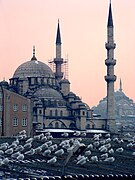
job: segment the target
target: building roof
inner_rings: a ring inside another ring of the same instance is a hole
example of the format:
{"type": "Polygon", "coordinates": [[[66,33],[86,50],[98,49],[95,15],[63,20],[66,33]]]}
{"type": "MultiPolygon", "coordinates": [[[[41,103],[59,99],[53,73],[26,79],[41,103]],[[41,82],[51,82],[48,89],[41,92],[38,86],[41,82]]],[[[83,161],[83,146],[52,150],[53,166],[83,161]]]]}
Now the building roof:
{"type": "Polygon", "coordinates": [[[34,77],[55,77],[53,72],[49,66],[42,62],[37,60],[36,57],[34,60],[33,56],[31,60],[26,62],[22,64],[16,69],[14,73],[13,78],[19,78],[34,77]]]}
{"type": "Polygon", "coordinates": [[[113,27],[113,21],[112,14],[111,3],[110,1],[109,12],[108,18],[108,22],[107,26],[109,27],[113,27]]]}
{"type": "Polygon", "coordinates": [[[59,20],[58,21],[57,33],[56,38],[56,45],[61,45],[61,37],[60,33],[59,20]]]}
{"type": "Polygon", "coordinates": [[[48,87],[42,87],[44,88],[40,88],[33,94],[39,98],[43,98],[50,99],[50,98],[57,99],[63,99],[62,95],[56,90],[52,88],[48,87]]]}

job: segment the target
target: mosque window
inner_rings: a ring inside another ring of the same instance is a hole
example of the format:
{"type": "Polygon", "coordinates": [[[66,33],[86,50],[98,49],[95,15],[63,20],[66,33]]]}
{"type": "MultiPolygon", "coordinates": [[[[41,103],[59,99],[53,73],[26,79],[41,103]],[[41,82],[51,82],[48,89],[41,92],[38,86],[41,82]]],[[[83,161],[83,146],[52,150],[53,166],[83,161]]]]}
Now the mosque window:
{"type": "Polygon", "coordinates": [[[55,128],[59,128],[59,123],[57,121],[55,124],[55,128]]]}
{"type": "Polygon", "coordinates": [[[27,120],[28,119],[24,118],[22,120],[22,126],[27,126],[27,120]]]}
{"type": "Polygon", "coordinates": [[[34,84],[34,78],[31,78],[31,84],[34,84]]]}
{"type": "Polygon", "coordinates": [[[41,84],[41,78],[37,78],[37,83],[40,84],[41,84]]]}
{"type": "Polygon", "coordinates": [[[54,104],[54,100],[51,100],[50,102],[51,104],[49,105],[53,106],[54,104]]]}
{"type": "Polygon", "coordinates": [[[84,112],[83,110],[82,115],[85,115],[85,111],[84,112]]]}
{"type": "Polygon", "coordinates": [[[52,110],[50,110],[50,116],[52,116],[52,110]]]}
{"type": "Polygon", "coordinates": [[[28,105],[24,104],[22,106],[22,111],[25,112],[27,111],[27,106],[28,105]]]}
{"type": "Polygon", "coordinates": [[[0,103],[0,111],[3,111],[3,107],[0,103]]]}
{"type": "Polygon", "coordinates": [[[47,80],[48,79],[44,78],[44,84],[47,84],[47,80]]]}
{"type": "Polygon", "coordinates": [[[13,111],[18,111],[18,106],[19,105],[15,104],[13,106],[13,111]]]}
{"type": "Polygon", "coordinates": [[[2,125],[2,118],[0,118],[0,128],[2,125]]]}
{"type": "Polygon", "coordinates": [[[44,82],[44,79],[42,77],[41,79],[41,83],[43,86],[44,82]]]}
{"type": "Polygon", "coordinates": [[[20,84],[19,89],[20,93],[23,93],[23,86],[24,85],[20,84]]]}
{"type": "Polygon", "coordinates": [[[61,128],[66,128],[66,127],[62,122],[61,124],[61,128]]]}
{"type": "Polygon", "coordinates": [[[105,129],[105,125],[103,123],[102,125],[102,129],[105,129]]]}
{"type": "Polygon", "coordinates": [[[51,122],[48,126],[49,128],[53,128],[53,124],[51,122]]]}
{"type": "Polygon", "coordinates": [[[95,124],[92,124],[92,128],[94,129],[95,128],[95,124]]]}
{"type": "Polygon", "coordinates": [[[48,100],[48,106],[51,106],[51,100],[48,100]]]}
{"type": "Polygon", "coordinates": [[[37,110],[34,106],[33,111],[34,116],[36,113],[37,115],[37,110]]]}
{"type": "Polygon", "coordinates": [[[15,119],[14,117],[12,123],[13,125],[14,126],[18,126],[18,120],[15,116],[15,119]]]}
{"type": "Polygon", "coordinates": [[[49,86],[49,79],[47,79],[47,83],[49,86]]]}
{"type": "Polygon", "coordinates": [[[58,110],[56,108],[55,112],[55,116],[58,116],[58,110]]]}
{"type": "Polygon", "coordinates": [[[71,111],[67,112],[69,113],[69,116],[71,116],[71,111]]]}
{"type": "Polygon", "coordinates": [[[42,114],[42,110],[40,108],[39,112],[40,116],[42,114]]]}
{"type": "Polygon", "coordinates": [[[34,78],[34,84],[37,84],[38,83],[37,78],[38,77],[34,78]]]}
{"type": "Polygon", "coordinates": [[[48,127],[51,128],[53,128],[53,124],[51,122],[48,127]]]}
{"type": "Polygon", "coordinates": [[[57,101],[55,99],[53,103],[55,103],[52,105],[57,106],[57,101]]]}
{"type": "Polygon", "coordinates": [[[75,124],[73,123],[72,122],[69,126],[69,128],[70,128],[73,129],[71,128],[76,128],[75,124]]]}
{"type": "Polygon", "coordinates": [[[54,86],[55,84],[55,80],[54,78],[52,82],[53,84],[54,86]]]}
{"type": "Polygon", "coordinates": [[[90,129],[90,124],[87,124],[86,127],[86,129],[90,129]]]}
{"type": "Polygon", "coordinates": [[[60,114],[61,118],[63,115],[63,111],[61,109],[60,114]]]}

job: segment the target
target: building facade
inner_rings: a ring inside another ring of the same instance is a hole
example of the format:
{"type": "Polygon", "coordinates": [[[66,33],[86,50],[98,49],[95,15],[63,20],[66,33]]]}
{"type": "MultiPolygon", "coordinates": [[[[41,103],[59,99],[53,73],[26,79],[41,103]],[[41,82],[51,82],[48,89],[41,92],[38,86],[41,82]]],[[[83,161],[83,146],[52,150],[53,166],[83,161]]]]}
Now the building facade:
{"type": "Polygon", "coordinates": [[[1,109],[0,116],[1,114],[0,122],[0,134],[3,136],[10,136],[15,135],[21,130],[25,129],[29,136],[34,135],[38,131],[42,131],[45,129],[52,128],[71,129],[83,131],[87,129],[106,129],[111,131],[115,128],[114,113],[114,105],[112,101],[114,97],[113,94],[115,77],[113,72],[114,70],[115,61],[113,58],[113,49],[115,48],[115,44],[113,42],[113,34],[111,4],[110,5],[108,20],[108,35],[107,33],[108,41],[106,47],[108,56],[105,62],[107,66],[107,76],[105,76],[105,80],[107,81],[108,93],[107,97],[108,101],[108,111],[107,115],[109,120],[103,119],[93,118],[93,112],[90,108],[86,103],[82,102],[81,98],[74,93],[70,90],[70,83],[68,79],[64,74],[63,70],[63,66],[65,62],[61,55],[61,38],[59,20],[58,23],[56,37],[56,56],[51,63],[53,64],[54,70],[53,70],[46,64],[42,61],[38,60],[35,53],[35,47],[33,47],[33,51],[32,58],[28,61],[21,64],[15,71],[12,78],[9,79],[9,83],[3,80],[0,84],[0,90],[1,94],[0,103],[1,109]],[[112,106],[112,109],[109,107],[112,106]]]}
{"type": "Polygon", "coordinates": [[[31,103],[30,99],[27,98],[11,91],[9,90],[8,89],[8,85],[6,81],[2,81],[1,83],[0,94],[0,131],[2,136],[9,136],[9,137],[16,134],[23,129],[24,130],[26,130],[28,136],[31,136],[32,130],[32,122],[31,107],[31,103]]]}

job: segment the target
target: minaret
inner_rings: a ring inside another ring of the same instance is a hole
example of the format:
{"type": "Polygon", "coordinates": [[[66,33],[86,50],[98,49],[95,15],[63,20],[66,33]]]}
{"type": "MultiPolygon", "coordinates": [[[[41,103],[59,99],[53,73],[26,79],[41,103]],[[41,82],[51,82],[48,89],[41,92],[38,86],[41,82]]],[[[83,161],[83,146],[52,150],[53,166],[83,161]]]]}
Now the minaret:
{"type": "Polygon", "coordinates": [[[116,46],[116,44],[114,42],[114,37],[113,32],[114,34],[113,27],[113,21],[111,5],[111,1],[110,0],[109,11],[108,19],[107,30],[107,44],[106,42],[105,46],[107,50],[107,59],[105,60],[105,64],[107,67],[107,75],[105,76],[105,80],[107,83],[107,120],[106,129],[112,132],[116,132],[115,115],[115,105],[114,88],[114,83],[116,80],[116,76],[114,74],[114,67],[116,63],[116,60],[114,58],[114,50],[116,46]]]}
{"type": "Polygon", "coordinates": [[[58,21],[57,31],[56,40],[56,58],[54,58],[54,62],[56,66],[55,76],[58,81],[59,82],[63,77],[62,66],[63,62],[63,58],[61,58],[61,37],[60,33],[59,20],[58,21]]]}

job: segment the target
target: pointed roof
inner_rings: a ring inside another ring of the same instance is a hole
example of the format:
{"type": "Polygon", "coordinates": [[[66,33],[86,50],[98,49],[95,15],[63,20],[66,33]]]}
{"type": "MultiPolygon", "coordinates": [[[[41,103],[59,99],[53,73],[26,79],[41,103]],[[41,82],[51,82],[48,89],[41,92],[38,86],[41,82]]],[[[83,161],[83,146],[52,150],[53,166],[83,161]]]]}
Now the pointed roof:
{"type": "Polygon", "coordinates": [[[111,2],[110,0],[109,13],[108,18],[108,22],[107,27],[113,27],[113,22],[112,13],[111,2]]]}
{"type": "Polygon", "coordinates": [[[57,45],[61,45],[61,37],[60,33],[59,20],[58,21],[57,32],[56,39],[56,43],[57,45]]]}

